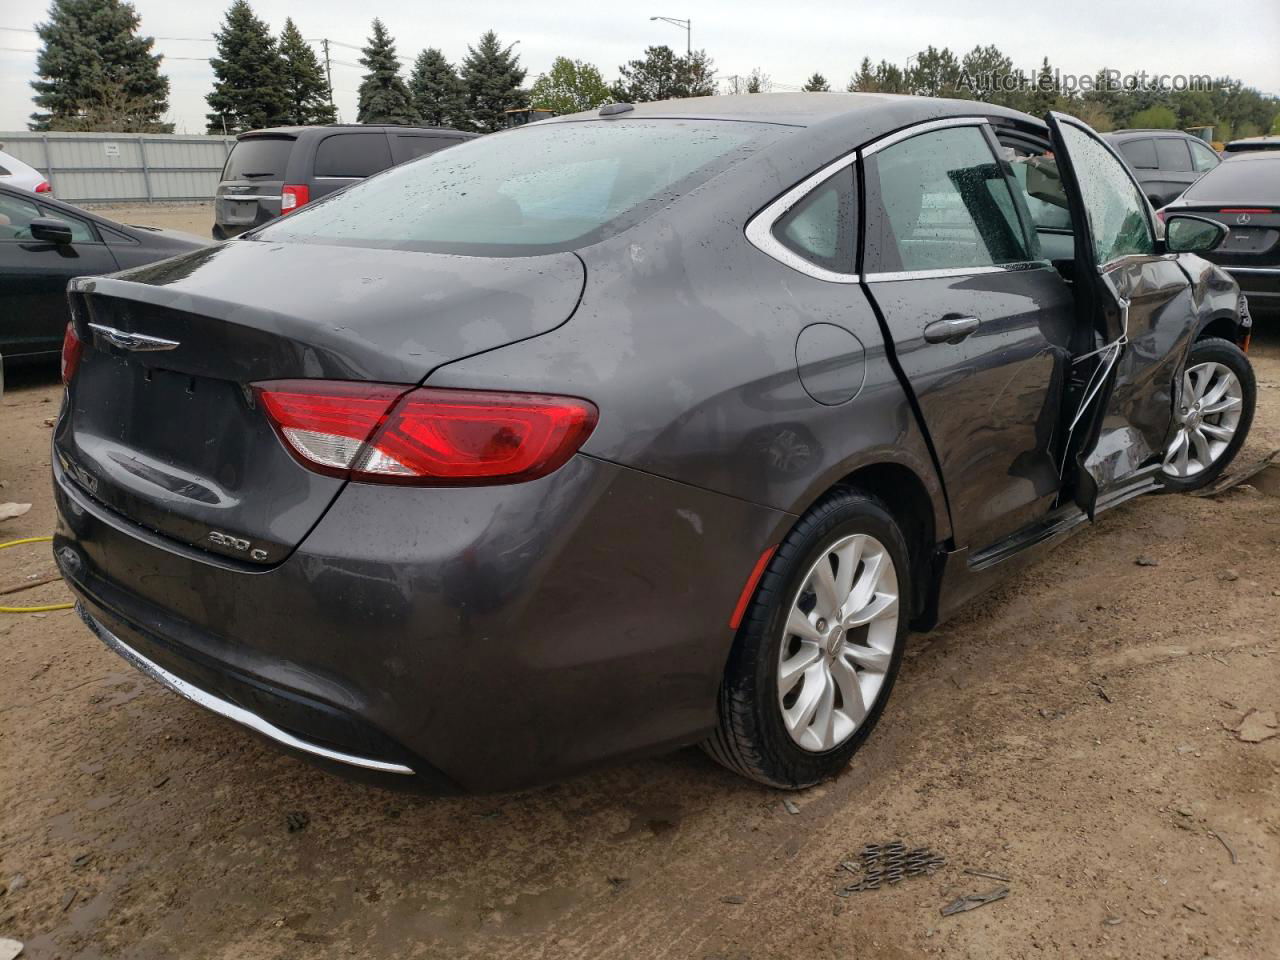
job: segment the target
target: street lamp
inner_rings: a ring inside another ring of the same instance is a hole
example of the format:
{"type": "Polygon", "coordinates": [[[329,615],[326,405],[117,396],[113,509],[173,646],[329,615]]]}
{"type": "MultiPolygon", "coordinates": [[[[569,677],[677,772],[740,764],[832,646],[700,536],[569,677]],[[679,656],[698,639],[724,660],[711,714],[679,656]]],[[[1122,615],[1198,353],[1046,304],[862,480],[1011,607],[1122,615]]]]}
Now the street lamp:
{"type": "Polygon", "coordinates": [[[663,21],[681,28],[685,29],[687,41],[687,57],[691,57],[691,19],[683,19],[661,16],[651,16],[650,21],[663,21]]]}

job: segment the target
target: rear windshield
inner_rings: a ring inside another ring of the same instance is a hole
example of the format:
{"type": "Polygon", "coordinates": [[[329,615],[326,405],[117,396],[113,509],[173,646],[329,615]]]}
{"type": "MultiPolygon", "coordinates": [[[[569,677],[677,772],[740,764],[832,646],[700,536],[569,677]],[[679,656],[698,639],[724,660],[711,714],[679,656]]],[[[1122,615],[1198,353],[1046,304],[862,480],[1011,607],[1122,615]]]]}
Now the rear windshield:
{"type": "Polygon", "coordinates": [[[790,128],[767,124],[691,120],[624,120],[557,123],[529,127],[472,140],[395,168],[257,231],[254,237],[263,239],[496,256],[531,255],[569,249],[595,242],[637,223],[760,147],[785,135],[790,128]]]}
{"type": "Polygon", "coordinates": [[[294,138],[272,137],[250,137],[237,142],[228,157],[222,175],[222,180],[283,180],[291,148],[295,142],[294,138]]]}
{"type": "Polygon", "coordinates": [[[1256,159],[1233,159],[1222,163],[1207,173],[1183,194],[1186,199],[1193,200],[1274,204],[1280,201],[1280,153],[1256,159]]]}

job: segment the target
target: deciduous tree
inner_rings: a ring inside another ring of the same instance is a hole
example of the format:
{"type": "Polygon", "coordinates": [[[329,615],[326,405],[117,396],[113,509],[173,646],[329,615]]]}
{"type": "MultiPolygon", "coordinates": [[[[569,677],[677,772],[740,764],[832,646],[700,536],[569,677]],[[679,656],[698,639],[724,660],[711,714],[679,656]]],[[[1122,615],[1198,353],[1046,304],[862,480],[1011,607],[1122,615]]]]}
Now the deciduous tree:
{"type": "Polygon", "coordinates": [[[571,60],[565,57],[557,57],[548,72],[540,75],[530,89],[530,102],[533,107],[550,109],[560,115],[592,109],[610,100],[610,90],[596,65],[579,60],[571,60]]]}

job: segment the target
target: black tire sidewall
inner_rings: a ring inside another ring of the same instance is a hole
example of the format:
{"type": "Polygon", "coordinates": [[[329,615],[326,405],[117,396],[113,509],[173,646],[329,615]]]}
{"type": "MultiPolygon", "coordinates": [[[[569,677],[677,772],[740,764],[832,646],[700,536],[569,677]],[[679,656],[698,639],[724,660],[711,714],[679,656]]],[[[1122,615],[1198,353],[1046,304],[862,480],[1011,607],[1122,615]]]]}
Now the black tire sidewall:
{"type": "Polygon", "coordinates": [[[838,775],[873,730],[887,703],[903,657],[910,607],[911,587],[909,554],[903,535],[890,513],[875,499],[859,493],[842,493],[829,498],[796,526],[780,546],[743,621],[726,682],[746,680],[745,672],[750,671],[752,727],[760,759],[766,763],[771,781],[798,788],[838,775]],[[870,534],[887,548],[896,570],[900,601],[898,631],[891,663],[879,696],[854,734],[840,745],[826,752],[810,752],[797,745],[786,730],[776,696],[779,657],[786,617],[809,569],[834,541],[856,533],[870,534]]]}
{"type": "Polygon", "coordinates": [[[1216,481],[1230,464],[1246,441],[1255,413],[1257,389],[1255,375],[1247,355],[1232,342],[1219,338],[1213,338],[1196,342],[1189,353],[1184,370],[1206,362],[1218,362],[1229,368],[1240,382],[1243,396],[1243,407],[1236,431],[1226,450],[1209,469],[1189,478],[1179,478],[1161,471],[1162,483],[1168,490],[1179,492],[1188,492],[1203,488],[1216,481]]]}

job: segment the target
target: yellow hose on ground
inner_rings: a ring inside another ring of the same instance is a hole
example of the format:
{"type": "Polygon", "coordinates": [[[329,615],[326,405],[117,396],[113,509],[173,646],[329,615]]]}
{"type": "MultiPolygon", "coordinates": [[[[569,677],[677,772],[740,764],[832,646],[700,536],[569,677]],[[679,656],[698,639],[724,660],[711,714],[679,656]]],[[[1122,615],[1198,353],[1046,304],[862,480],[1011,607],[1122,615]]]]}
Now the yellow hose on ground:
{"type": "MultiPolygon", "coordinates": [[[[73,607],[74,603],[65,603],[48,605],[23,607],[0,606],[0,613],[16,614],[21,613],[38,613],[69,609],[73,607]]],[[[21,545],[34,543],[51,542],[51,536],[18,539],[0,544],[0,550],[21,545]]]]}

